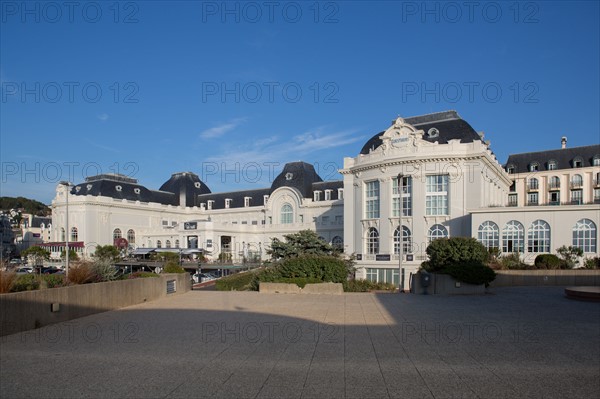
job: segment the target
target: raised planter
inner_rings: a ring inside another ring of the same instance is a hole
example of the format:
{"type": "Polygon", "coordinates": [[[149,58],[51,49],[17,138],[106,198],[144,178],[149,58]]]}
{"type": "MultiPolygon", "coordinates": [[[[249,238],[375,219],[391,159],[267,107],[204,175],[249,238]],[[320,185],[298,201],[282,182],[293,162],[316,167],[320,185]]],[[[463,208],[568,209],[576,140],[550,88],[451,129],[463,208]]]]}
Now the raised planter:
{"type": "Polygon", "coordinates": [[[481,295],[485,294],[485,285],[475,285],[457,281],[451,276],[445,274],[429,273],[430,281],[429,286],[425,287],[421,285],[421,273],[417,272],[413,277],[411,281],[411,293],[420,294],[449,295],[481,295]]]}
{"type": "Polygon", "coordinates": [[[189,273],[159,275],[157,277],[88,284],[4,294],[0,294],[0,336],[7,335],[65,321],[158,299],[190,291],[189,273]]]}
{"type": "Polygon", "coordinates": [[[300,288],[299,285],[287,283],[271,283],[261,282],[259,286],[259,293],[276,293],[299,294],[334,294],[338,295],[343,293],[343,285],[340,283],[328,283],[306,284],[304,288],[300,288]]]}
{"type": "Polygon", "coordinates": [[[561,269],[557,270],[500,270],[496,271],[496,279],[489,285],[492,287],[517,286],[600,286],[600,270],[590,269],[580,269],[564,270],[561,269]]]}

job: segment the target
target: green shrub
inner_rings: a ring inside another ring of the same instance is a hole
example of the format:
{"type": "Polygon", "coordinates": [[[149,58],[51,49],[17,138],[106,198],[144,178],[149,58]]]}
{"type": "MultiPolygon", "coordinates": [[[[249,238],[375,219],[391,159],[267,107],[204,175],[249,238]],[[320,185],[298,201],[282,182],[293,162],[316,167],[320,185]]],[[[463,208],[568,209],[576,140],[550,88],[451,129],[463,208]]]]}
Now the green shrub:
{"type": "Polygon", "coordinates": [[[145,278],[149,278],[158,277],[158,274],[157,274],[153,272],[146,272],[138,271],[140,272],[135,272],[127,275],[126,279],[145,278]]]}
{"type": "Polygon", "coordinates": [[[245,272],[233,274],[222,278],[217,280],[215,284],[216,289],[220,291],[240,291],[257,290],[257,288],[254,288],[253,282],[258,272],[252,271],[248,272],[245,272]]]}
{"type": "Polygon", "coordinates": [[[16,273],[13,271],[4,271],[0,270],[0,293],[6,293],[10,292],[17,277],[16,273]]]}
{"type": "Polygon", "coordinates": [[[501,266],[501,269],[518,270],[524,270],[530,268],[526,263],[522,262],[520,258],[519,253],[509,253],[504,255],[499,258],[499,262],[501,266]]]}
{"type": "Polygon", "coordinates": [[[19,275],[14,281],[11,288],[11,292],[15,292],[35,290],[39,289],[40,283],[38,276],[31,274],[19,275]]]}
{"type": "Polygon", "coordinates": [[[98,258],[93,262],[92,267],[92,272],[94,273],[96,282],[111,281],[116,279],[117,270],[113,263],[112,259],[104,258],[98,258]]]}
{"type": "Polygon", "coordinates": [[[593,257],[591,258],[586,258],[584,261],[584,268],[589,269],[600,269],[600,257],[593,257]]]}
{"type": "Polygon", "coordinates": [[[442,273],[447,274],[457,280],[465,283],[479,285],[484,284],[487,286],[495,279],[496,273],[489,267],[480,262],[471,261],[458,264],[453,264],[446,267],[442,270],[442,273]]]}
{"type": "Polygon", "coordinates": [[[474,238],[459,237],[436,239],[430,243],[426,250],[430,260],[423,267],[430,272],[437,272],[442,270],[447,266],[454,264],[461,264],[467,262],[475,262],[482,263],[486,261],[488,257],[488,252],[485,246],[474,238]]]}
{"type": "Polygon", "coordinates": [[[348,280],[343,283],[345,293],[346,292],[368,292],[378,290],[395,291],[396,289],[395,285],[388,283],[381,283],[373,282],[369,280],[348,280]]]}
{"type": "Polygon", "coordinates": [[[296,284],[298,287],[303,288],[308,284],[323,283],[323,281],[315,278],[297,277],[293,278],[280,278],[273,282],[281,283],[296,284]]]}
{"type": "MultiPolygon", "coordinates": [[[[351,266],[349,262],[334,256],[314,256],[308,255],[291,258],[287,258],[276,264],[273,269],[267,269],[267,271],[260,276],[264,278],[273,277],[276,279],[283,278],[306,278],[315,279],[322,282],[327,282],[342,283],[347,280],[351,266]]],[[[272,281],[270,280],[261,280],[262,281],[272,281]]]]}
{"type": "Polygon", "coordinates": [[[184,273],[186,272],[177,262],[173,261],[168,261],[164,267],[162,273],[184,273]]]}
{"type": "Polygon", "coordinates": [[[583,256],[583,251],[580,247],[566,246],[562,246],[556,250],[557,252],[562,259],[561,269],[573,269],[579,262],[578,258],[583,256]]]}
{"type": "Polygon", "coordinates": [[[556,255],[550,254],[541,254],[536,257],[534,263],[536,269],[559,269],[561,265],[561,261],[556,255]]]}
{"type": "Polygon", "coordinates": [[[44,281],[46,288],[54,288],[66,286],[65,278],[63,274],[49,274],[41,276],[43,281],[44,281]]]}

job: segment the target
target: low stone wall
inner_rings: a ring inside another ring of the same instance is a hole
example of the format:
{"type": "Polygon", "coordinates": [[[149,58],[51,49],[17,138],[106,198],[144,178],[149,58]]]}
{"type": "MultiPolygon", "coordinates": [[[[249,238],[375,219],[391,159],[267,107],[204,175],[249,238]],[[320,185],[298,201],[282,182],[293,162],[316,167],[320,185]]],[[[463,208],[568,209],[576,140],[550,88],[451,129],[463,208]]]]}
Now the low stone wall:
{"type": "Polygon", "coordinates": [[[340,283],[328,283],[306,284],[304,288],[299,288],[296,284],[280,283],[269,283],[261,282],[259,286],[259,293],[276,293],[299,294],[343,294],[343,285],[340,283]]]}
{"type": "Polygon", "coordinates": [[[189,273],[160,275],[154,278],[141,278],[129,280],[89,284],[4,294],[0,294],[0,336],[7,335],[65,321],[158,299],[187,292],[191,289],[189,273]]]}
{"type": "Polygon", "coordinates": [[[411,293],[420,294],[453,295],[480,295],[485,294],[485,285],[476,285],[459,282],[450,276],[449,275],[429,273],[430,283],[428,287],[421,286],[420,271],[412,276],[411,287],[411,293]]]}
{"type": "Polygon", "coordinates": [[[504,270],[496,271],[497,275],[495,280],[490,285],[491,287],[522,286],[600,286],[600,270],[595,270],[577,269],[575,270],[504,270]]]}

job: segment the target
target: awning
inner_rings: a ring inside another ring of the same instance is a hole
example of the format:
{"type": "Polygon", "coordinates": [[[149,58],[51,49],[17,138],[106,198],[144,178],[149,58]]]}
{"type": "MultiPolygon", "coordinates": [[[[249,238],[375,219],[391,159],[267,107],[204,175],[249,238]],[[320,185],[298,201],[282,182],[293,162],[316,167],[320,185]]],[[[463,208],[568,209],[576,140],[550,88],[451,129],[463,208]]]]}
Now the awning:
{"type": "Polygon", "coordinates": [[[154,252],[154,249],[152,248],[138,248],[134,250],[133,250],[131,254],[134,255],[145,255],[154,252]]]}

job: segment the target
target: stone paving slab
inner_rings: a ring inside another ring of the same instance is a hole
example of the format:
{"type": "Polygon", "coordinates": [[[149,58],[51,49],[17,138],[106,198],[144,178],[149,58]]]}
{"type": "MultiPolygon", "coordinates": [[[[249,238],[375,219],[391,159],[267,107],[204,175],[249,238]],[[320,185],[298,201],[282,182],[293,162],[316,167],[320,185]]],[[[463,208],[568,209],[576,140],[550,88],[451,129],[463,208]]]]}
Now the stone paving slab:
{"type": "Polygon", "coordinates": [[[397,294],[288,295],[241,292],[195,291],[181,295],[0,338],[0,398],[299,398],[538,398],[557,397],[580,398],[600,397],[600,306],[596,303],[573,301],[564,298],[564,287],[514,287],[493,289],[493,295],[452,297],[397,294]]]}

